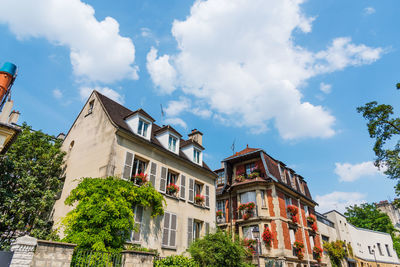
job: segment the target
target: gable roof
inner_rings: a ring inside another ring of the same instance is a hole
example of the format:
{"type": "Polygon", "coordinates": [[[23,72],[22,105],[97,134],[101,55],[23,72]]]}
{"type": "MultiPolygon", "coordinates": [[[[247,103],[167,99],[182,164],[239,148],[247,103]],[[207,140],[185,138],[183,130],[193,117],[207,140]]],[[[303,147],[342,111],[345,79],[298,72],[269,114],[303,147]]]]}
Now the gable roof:
{"type": "Polygon", "coordinates": [[[171,126],[170,125],[166,125],[162,127],[155,131],[153,132],[156,134],[169,130],[177,135],[178,137],[182,137],[182,135],[171,126]]]}
{"type": "MultiPolygon", "coordinates": [[[[106,112],[109,116],[112,122],[119,128],[131,134],[131,135],[144,141],[148,141],[140,137],[132,131],[124,119],[129,116],[136,112],[144,112],[144,110],[139,109],[135,111],[129,109],[114,101],[98,92],[99,91],[94,90],[94,92],[102,104],[106,112]]],[[[170,154],[176,157],[176,154],[170,151],[163,146],[158,140],[155,136],[156,132],[161,130],[163,128],[154,123],[153,122],[151,135],[149,143],[156,146],[161,150],[170,154]]],[[[203,160],[203,166],[200,166],[189,159],[187,157],[180,149],[179,151],[179,158],[197,167],[202,168],[210,172],[215,176],[217,176],[208,166],[203,160]]]]}
{"type": "Polygon", "coordinates": [[[224,159],[223,161],[225,161],[232,158],[243,155],[253,152],[261,150],[262,149],[254,148],[249,148],[247,144],[247,147],[244,149],[240,151],[235,153],[235,154],[224,159]]]}
{"type": "Polygon", "coordinates": [[[125,117],[123,118],[126,119],[136,114],[140,114],[144,117],[148,119],[152,122],[153,122],[156,120],[152,118],[148,113],[143,110],[144,109],[139,108],[138,110],[132,112],[128,115],[125,117]]]}

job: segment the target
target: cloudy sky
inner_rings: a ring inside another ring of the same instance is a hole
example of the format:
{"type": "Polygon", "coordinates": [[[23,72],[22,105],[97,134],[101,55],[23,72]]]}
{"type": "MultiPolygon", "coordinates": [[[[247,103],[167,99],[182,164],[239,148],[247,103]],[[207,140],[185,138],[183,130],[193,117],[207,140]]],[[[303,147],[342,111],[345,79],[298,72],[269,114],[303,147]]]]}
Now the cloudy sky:
{"type": "Polygon", "coordinates": [[[95,89],[132,109],[144,108],[161,124],[171,124],[184,134],[196,127],[204,133],[205,159],[212,168],[218,168],[222,159],[232,154],[231,147],[234,141],[237,152],[246,146],[262,148],[272,156],[284,162],[307,179],[313,197],[320,203],[319,212],[334,209],[342,211],[346,205],[394,198],[394,183],[373,166],[372,140],[368,137],[365,122],[355,108],[373,99],[399,108],[399,96],[393,86],[398,82],[399,41],[395,20],[400,3],[394,0],[380,1],[252,0],[154,1],[146,0],[109,2],[104,0],[54,0],[28,1],[0,0],[0,63],[11,61],[19,66],[19,74],[12,93],[16,108],[22,113],[21,120],[50,134],[67,132],[91,91],[95,89]],[[160,103],[165,111],[165,117],[161,118],[160,103]]]}

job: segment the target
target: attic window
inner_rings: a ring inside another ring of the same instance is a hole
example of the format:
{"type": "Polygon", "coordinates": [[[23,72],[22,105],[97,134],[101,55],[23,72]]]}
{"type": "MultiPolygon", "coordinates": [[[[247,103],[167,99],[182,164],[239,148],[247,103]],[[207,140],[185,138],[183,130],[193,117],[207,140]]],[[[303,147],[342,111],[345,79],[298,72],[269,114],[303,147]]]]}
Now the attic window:
{"type": "Polygon", "coordinates": [[[87,115],[91,114],[93,111],[94,104],[94,100],[93,100],[89,102],[89,105],[87,115]]]}
{"type": "Polygon", "coordinates": [[[147,130],[149,125],[150,124],[141,119],[139,119],[138,130],[138,134],[144,137],[148,136],[147,135],[147,130]]]}
{"type": "Polygon", "coordinates": [[[176,151],[176,148],[177,138],[174,137],[170,135],[169,138],[168,145],[168,149],[174,152],[176,151]]]}
{"type": "Polygon", "coordinates": [[[202,153],[198,150],[196,149],[192,150],[194,151],[193,160],[194,162],[199,164],[200,162],[200,153],[202,153]]]}

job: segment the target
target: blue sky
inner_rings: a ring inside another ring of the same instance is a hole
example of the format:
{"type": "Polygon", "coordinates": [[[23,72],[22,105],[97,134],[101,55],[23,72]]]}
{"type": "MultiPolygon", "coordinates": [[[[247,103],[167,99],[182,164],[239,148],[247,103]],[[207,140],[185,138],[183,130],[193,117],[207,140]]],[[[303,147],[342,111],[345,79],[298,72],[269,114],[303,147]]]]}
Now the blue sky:
{"type": "Polygon", "coordinates": [[[20,120],[51,134],[68,131],[90,91],[95,88],[132,109],[144,108],[161,124],[170,123],[183,134],[196,127],[204,133],[205,160],[213,168],[219,168],[221,160],[231,154],[231,144],[235,140],[236,152],[246,146],[262,148],[272,156],[286,163],[307,180],[313,196],[320,204],[320,211],[336,208],[342,211],[345,205],[367,201],[377,201],[395,197],[393,188],[395,182],[385,177],[372,166],[374,155],[372,151],[373,140],[369,138],[364,120],[356,111],[356,107],[372,100],[393,105],[398,110],[398,94],[394,87],[399,80],[397,68],[400,43],[397,37],[395,11],[400,9],[398,1],[314,1],[217,0],[199,1],[116,1],[111,5],[109,1],[45,0],[39,2],[0,0],[3,8],[0,12],[0,63],[10,61],[19,66],[19,75],[11,93],[16,107],[22,114],[20,120]],[[164,107],[166,118],[161,119],[160,104],[164,107]]]}

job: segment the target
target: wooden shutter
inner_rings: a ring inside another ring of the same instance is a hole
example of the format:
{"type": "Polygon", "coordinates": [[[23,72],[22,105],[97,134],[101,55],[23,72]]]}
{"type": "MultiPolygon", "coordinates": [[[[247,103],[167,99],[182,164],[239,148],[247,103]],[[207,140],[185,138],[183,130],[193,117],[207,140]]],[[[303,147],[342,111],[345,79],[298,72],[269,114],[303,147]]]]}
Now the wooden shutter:
{"type": "Polygon", "coordinates": [[[209,207],[210,203],[210,199],[209,194],[210,193],[209,186],[207,185],[205,185],[205,207],[209,207]]]}
{"type": "Polygon", "coordinates": [[[151,163],[150,176],[150,181],[154,188],[156,187],[156,178],[157,168],[157,164],[153,162],[151,163]]]}
{"type": "Polygon", "coordinates": [[[232,212],[233,218],[235,221],[238,217],[237,201],[237,197],[235,196],[233,197],[232,198],[232,212]]]}
{"type": "Polygon", "coordinates": [[[177,221],[177,216],[175,214],[171,214],[170,232],[170,235],[169,246],[174,247],[176,246],[176,239],[177,221]]]}
{"type": "Polygon", "coordinates": [[[136,206],[135,221],[135,226],[138,227],[138,230],[133,233],[132,241],[140,241],[140,231],[143,214],[143,207],[141,206],[136,206]]]}
{"type": "Polygon", "coordinates": [[[209,234],[209,228],[210,224],[206,222],[205,225],[205,230],[206,234],[209,234]]]}
{"type": "Polygon", "coordinates": [[[180,193],[180,197],[181,199],[185,199],[185,192],[186,188],[185,190],[186,177],[183,175],[181,175],[181,182],[180,193]]]}
{"type": "Polygon", "coordinates": [[[193,220],[192,218],[188,218],[188,237],[187,235],[188,239],[188,248],[192,242],[193,236],[193,220]]]}
{"type": "Polygon", "coordinates": [[[133,159],[133,153],[127,152],[126,151],[125,165],[124,163],[122,178],[126,180],[130,180],[132,171],[133,159]]]}
{"type": "Polygon", "coordinates": [[[188,201],[193,203],[194,201],[194,179],[189,178],[189,192],[188,201]]]}
{"type": "Polygon", "coordinates": [[[168,246],[169,242],[169,238],[170,214],[166,212],[164,214],[164,225],[163,229],[162,244],[164,246],[168,246]]]}
{"type": "Polygon", "coordinates": [[[161,167],[160,185],[160,191],[164,193],[165,193],[166,189],[166,183],[167,169],[165,167],[161,167]]]}

